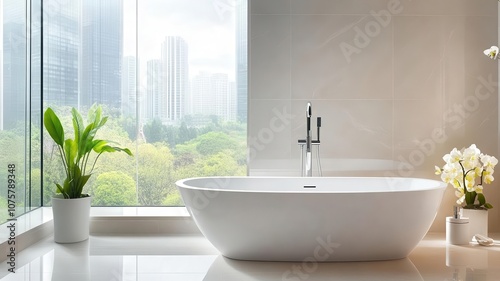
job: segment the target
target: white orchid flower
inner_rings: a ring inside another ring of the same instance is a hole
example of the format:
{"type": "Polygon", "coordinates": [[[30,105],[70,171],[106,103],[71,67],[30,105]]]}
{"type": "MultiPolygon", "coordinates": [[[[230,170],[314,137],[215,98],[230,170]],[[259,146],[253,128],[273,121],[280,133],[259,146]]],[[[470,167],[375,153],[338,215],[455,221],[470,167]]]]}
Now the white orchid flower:
{"type": "Polygon", "coordinates": [[[475,177],[470,177],[466,176],[465,185],[467,189],[468,192],[473,192],[475,189],[475,177]]]}
{"type": "Polygon", "coordinates": [[[484,183],[489,184],[494,181],[494,178],[492,174],[485,174],[483,177],[483,179],[484,183]]]}
{"type": "Polygon", "coordinates": [[[480,159],[483,164],[483,167],[489,167],[493,168],[498,164],[498,160],[493,156],[492,156],[481,154],[480,159]]]}
{"type": "MultiPolygon", "coordinates": [[[[469,208],[481,208],[488,209],[493,208],[491,204],[484,202],[484,195],[480,195],[482,199],[478,199],[478,194],[483,194],[483,184],[490,184],[494,179],[493,175],[495,166],[498,164],[498,159],[492,156],[482,154],[475,144],[469,146],[458,151],[455,147],[450,153],[443,156],[445,164],[442,168],[435,166],[435,174],[440,175],[441,180],[452,185],[455,189],[455,194],[458,198],[456,202],[469,208]]],[[[495,50],[495,59],[498,52],[498,47],[495,50]]]]}
{"type": "Polygon", "coordinates": [[[453,148],[453,149],[450,153],[443,156],[443,160],[447,163],[452,163],[459,162],[462,158],[462,153],[458,150],[455,148],[453,148]]]}
{"type": "Polygon", "coordinates": [[[454,179],[461,178],[462,171],[460,166],[458,162],[454,162],[456,163],[449,163],[444,165],[441,175],[441,179],[445,182],[447,183],[451,183],[456,180],[454,179]]]}
{"type": "Polygon", "coordinates": [[[482,185],[478,185],[474,187],[473,191],[474,191],[478,194],[483,193],[483,187],[482,185]]]}
{"type": "Polygon", "coordinates": [[[499,48],[496,46],[491,46],[490,48],[483,51],[485,55],[492,59],[496,60],[499,52],[499,48]]]}
{"type": "Polygon", "coordinates": [[[479,165],[480,150],[477,148],[475,144],[472,144],[471,146],[465,149],[464,150],[462,154],[463,158],[462,157],[463,161],[462,163],[465,169],[469,170],[474,168],[479,165]]]}
{"type": "Polygon", "coordinates": [[[436,175],[440,175],[442,172],[441,168],[437,166],[435,166],[435,173],[436,175]]]}
{"type": "Polygon", "coordinates": [[[446,183],[453,183],[455,180],[455,178],[453,174],[447,173],[442,173],[441,176],[441,180],[446,183]]]}

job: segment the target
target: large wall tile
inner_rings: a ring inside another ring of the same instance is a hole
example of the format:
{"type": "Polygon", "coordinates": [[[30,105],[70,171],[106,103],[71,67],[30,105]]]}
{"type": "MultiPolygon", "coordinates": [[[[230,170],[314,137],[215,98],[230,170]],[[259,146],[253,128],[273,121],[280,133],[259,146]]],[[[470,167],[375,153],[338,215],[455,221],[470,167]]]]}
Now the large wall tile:
{"type": "Polygon", "coordinates": [[[280,98],[290,98],[290,17],[278,15],[251,15],[250,42],[249,64],[251,70],[249,73],[250,86],[249,99],[264,99],[269,98],[273,99],[280,98]]]}
{"type": "Polygon", "coordinates": [[[252,160],[267,159],[286,159],[290,157],[291,150],[290,145],[290,141],[292,121],[294,117],[291,115],[290,104],[290,100],[250,100],[249,110],[255,114],[249,114],[249,129],[248,140],[250,163],[250,168],[254,168],[252,164],[252,160]]]}
{"type": "Polygon", "coordinates": [[[481,0],[474,1],[466,0],[437,0],[429,1],[397,0],[392,0],[394,1],[401,2],[402,10],[401,15],[436,15],[440,16],[453,15],[464,16],[462,15],[485,16],[496,16],[497,12],[497,1],[481,0]]]}
{"type": "Polygon", "coordinates": [[[253,14],[290,14],[290,0],[251,0],[250,3],[250,13],[253,14]]]}
{"type": "Polygon", "coordinates": [[[370,14],[371,11],[377,11],[388,8],[388,0],[338,0],[334,1],[330,0],[291,0],[291,10],[293,14],[370,14]]]}
{"type": "Polygon", "coordinates": [[[306,15],[304,16],[292,16],[291,64],[292,68],[292,98],[339,99],[385,99],[392,98],[392,26],[390,21],[384,26],[366,16],[356,15],[306,15]]]}
{"type": "Polygon", "coordinates": [[[406,16],[408,17],[397,17],[394,21],[394,90],[396,99],[427,99],[446,94],[447,86],[458,85],[459,89],[463,87],[464,71],[464,27],[465,23],[463,17],[406,16]],[[450,79],[452,83],[448,83],[450,79]]]}
{"type": "MultiPolygon", "coordinates": [[[[392,101],[388,100],[381,101],[373,100],[354,101],[352,100],[311,100],[313,112],[313,117],[311,125],[313,132],[313,138],[317,139],[316,126],[316,119],[318,116],[322,117],[322,126],[320,131],[321,149],[322,158],[361,159],[392,159],[392,101]]],[[[304,139],[306,134],[306,122],[305,111],[307,100],[292,100],[292,115],[295,116],[292,129],[292,140],[295,144],[298,139],[304,139]]]]}
{"type": "Polygon", "coordinates": [[[430,101],[426,100],[398,100],[394,102],[394,144],[396,149],[414,149],[419,147],[422,141],[433,138],[433,136],[438,130],[443,129],[441,105],[438,100],[434,100],[430,101]]]}

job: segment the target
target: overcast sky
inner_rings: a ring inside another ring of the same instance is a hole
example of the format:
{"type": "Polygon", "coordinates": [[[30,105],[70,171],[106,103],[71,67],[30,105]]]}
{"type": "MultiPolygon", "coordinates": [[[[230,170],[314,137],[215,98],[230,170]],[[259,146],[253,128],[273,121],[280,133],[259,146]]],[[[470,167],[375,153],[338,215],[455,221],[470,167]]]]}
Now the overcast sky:
{"type": "MultiPolygon", "coordinates": [[[[191,78],[200,71],[218,72],[227,73],[232,81],[234,78],[235,54],[235,26],[234,21],[235,13],[234,9],[230,11],[225,9],[238,2],[232,0],[140,0],[138,9],[139,43],[138,53],[141,66],[141,79],[144,83],[145,67],[148,60],[160,58],[162,44],[166,36],[182,36],[188,43],[189,69],[191,78]]],[[[136,10],[135,1],[124,0],[124,34],[125,40],[124,55],[135,55],[135,36],[136,10]]]]}

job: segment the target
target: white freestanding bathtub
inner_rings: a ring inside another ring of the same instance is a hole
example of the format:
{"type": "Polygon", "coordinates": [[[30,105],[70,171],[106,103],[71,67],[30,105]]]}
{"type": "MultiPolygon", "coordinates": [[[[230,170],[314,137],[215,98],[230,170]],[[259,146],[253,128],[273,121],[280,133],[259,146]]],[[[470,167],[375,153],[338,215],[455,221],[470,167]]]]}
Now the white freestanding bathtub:
{"type": "Polygon", "coordinates": [[[185,179],[176,182],[186,206],[200,230],[211,243],[225,256],[232,259],[270,261],[298,261],[309,262],[386,260],[404,258],[410,253],[424,236],[432,224],[442,199],[446,184],[440,181],[412,178],[370,177],[319,177],[305,178],[255,177],[210,177],[185,179]]]}

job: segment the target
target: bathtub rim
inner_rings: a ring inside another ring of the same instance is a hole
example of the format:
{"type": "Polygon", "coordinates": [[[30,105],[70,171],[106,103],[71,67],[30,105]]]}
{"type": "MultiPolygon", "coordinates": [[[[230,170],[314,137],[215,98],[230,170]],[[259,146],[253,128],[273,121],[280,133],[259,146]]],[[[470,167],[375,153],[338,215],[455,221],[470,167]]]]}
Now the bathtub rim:
{"type": "Polygon", "coordinates": [[[346,194],[380,193],[420,192],[419,191],[439,190],[447,188],[448,184],[438,180],[434,179],[414,177],[395,177],[369,176],[365,177],[361,176],[354,176],[312,177],[300,177],[278,176],[208,176],[206,177],[194,177],[182,179],[174,182],[178,189],[180,188],[210,192],[223,192],[246,193],[274,193],[297,194],[311,194],[322,193],[327,194],[331,193],[346,194]],[[193,180],[201,180],[203,179],[297,179],[301,180],[310,179],[362,179],[366,180],[373,179],[379,179],[406,180],[410,181],[414,180],[434,183],[436,184],[429,187],[418,187],[410,189],[392,190],[388,187],[383,189],[373,190],[319,190],[314,188],[297,190],[276,190],[254,189],[244,189],[246,190],[231,188],[231,189],[200,187],[187,185],[186,182],[193,180]]]}

